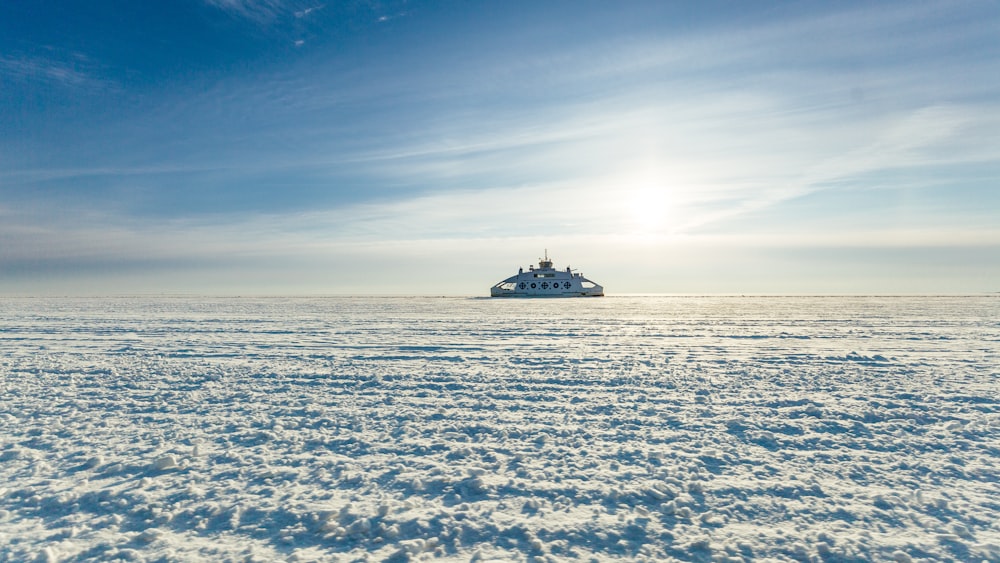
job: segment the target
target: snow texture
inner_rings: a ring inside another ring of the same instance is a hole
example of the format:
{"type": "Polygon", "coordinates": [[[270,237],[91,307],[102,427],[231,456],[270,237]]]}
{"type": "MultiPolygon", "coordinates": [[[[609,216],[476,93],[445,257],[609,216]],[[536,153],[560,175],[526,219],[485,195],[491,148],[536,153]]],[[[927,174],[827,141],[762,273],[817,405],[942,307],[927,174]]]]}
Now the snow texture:
{"type": "Polygon", "coordinates": [[[411,561],[646,560],[667,561],[1000,561],[1000,297],[619,297],[557,301],[433,298],[195,299],[191,298],[1,299],[0,312],[0,561],[411,561]]]}

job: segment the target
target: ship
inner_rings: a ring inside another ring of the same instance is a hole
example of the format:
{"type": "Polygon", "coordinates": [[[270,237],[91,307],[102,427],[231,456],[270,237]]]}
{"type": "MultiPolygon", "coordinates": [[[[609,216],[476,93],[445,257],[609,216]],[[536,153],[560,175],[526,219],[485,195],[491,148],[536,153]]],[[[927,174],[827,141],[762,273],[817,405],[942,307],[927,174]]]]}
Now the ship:
{"type": "Polygon", "coordinates": [[[573,271],[568,267],[564,270],[558,270],[553,267],[553,261],[548,257],[546,248],[544,258],[539,259],[538,267],[530,266],[527,272],[523,268],[519,268],[518,274],[503,280],[491,287],[490,291],[491,297],[604,297],[604,290],[602,286],[584,277],[582,273],[573,271]]]}

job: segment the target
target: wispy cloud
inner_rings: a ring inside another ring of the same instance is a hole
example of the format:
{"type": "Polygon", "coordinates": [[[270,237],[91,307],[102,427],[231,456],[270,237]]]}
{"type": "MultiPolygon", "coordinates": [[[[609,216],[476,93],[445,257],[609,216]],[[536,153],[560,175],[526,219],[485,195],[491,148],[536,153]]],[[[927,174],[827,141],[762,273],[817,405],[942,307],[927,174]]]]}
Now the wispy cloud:
{"type": "Polygon", "coordinates": [[[269,21],[280,15],[288,13],[297,13],[288,0],[203,0],[208,4],[226,12],[252,21],[263,22],[269,21]]]}
{"type": "MultiPolygon", "coordinates": [[[[871,179],[871,175],[879,173],[896,173],[910,169],[923,169],[930,166],[966,164],[972,161],[988,162],[1000,157],[1000,145],[985,138],[976,155],[949,150],[949,144],[966,142],[964,136],[978,120],[978,113],[982,108],[964,108],[952,106],[935,106],[922,108],[888,119],[872,130],[869,124],[854,124],[855,143],[844,143],[837,147],[829,147],[824,151],[812,150],[809,155],[793,155],[783,160],[786,171],[755,177],[758,181],[768,179],[755,186],[751,169],[746,179],[752,183],[745,189],[738,189],[732,202],[688,223],[688,229],[726,221],[744,214],[758,212],[819,191],[844,189],[845,184],[854,190],[885,189],[885,182],[871,179]],[[867,141],[866,134],[874,138],[867,141]]],[[[922,186],[907,183],[897,184],[895,189],[914,189],[922,186]]],[[[937,180],[928,179],[923,186],[933,185],[937,180]]],[[[825,131],[815,130],[814,135],[823,136],[825,131]]]]}
{"type": "Polygon", "coordinates": [[[340,13],[350,13],[359,12],[368,14],[373,22],[382,22],[406,15],[404,11],[393,11],[392,2],[363,2],[335,3],[331,5],[327,3],[317,3],[313,0],[202,0],[208,5],[240,18],[262,24],[290,18],[304,20],[315,17],[322,11],[331,10],[340,13]]]}
{"type": "Polygon", "coordinates": [[[0,73],[18,82],[39,83],[49,86],[59,86],[69,88],[107,88],[112,84],[100,77],[98,73],[99,65],[81,53],[62,54],[53,52],[46,55],[0,55],[0,73]]]}
{"type": "Polygon", "coordinates": [[[296,11],[294,14],[296,18],[303,18],[308,16],[312,13],[325,7],[325,4],[319,4],[300,10],[296,11]]]}

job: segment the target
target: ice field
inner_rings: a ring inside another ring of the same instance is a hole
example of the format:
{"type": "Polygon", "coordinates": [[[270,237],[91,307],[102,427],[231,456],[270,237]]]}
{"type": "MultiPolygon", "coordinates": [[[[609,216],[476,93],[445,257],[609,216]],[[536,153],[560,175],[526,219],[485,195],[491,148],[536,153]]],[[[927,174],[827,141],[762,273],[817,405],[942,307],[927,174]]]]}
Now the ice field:
{"type": "Polygon", "coordinates": [[[0,561],[409,561],[645,560],[666,561],[1000,561],[1000,297],[608,297],[600,299],[512,300],[481,298],[0,298],[0,561]]]}

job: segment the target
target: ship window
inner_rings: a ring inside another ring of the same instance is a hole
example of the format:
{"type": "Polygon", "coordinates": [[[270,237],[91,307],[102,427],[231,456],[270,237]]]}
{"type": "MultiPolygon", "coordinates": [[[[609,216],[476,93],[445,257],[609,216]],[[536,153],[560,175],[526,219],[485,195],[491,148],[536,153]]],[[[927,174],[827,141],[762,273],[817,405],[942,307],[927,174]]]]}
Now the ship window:
{"type": "Polygon", "coordinates": [[[537,284],[533,282],[530,284],[532,289],[536,288],[537,286],[537,284]]]}
{"type": "Polygon", "coordinates": [[[519,285],[520,289],[522,289],[522,290],[526,288],[526,284],[525,282],[521,282],[519,285]]]}
{"type": "Polygon", "coordinates": [[[537,273],[533,275],[536,278],[550,278],[555,277],[555,273],[537,273]]]}
{"type": "Polygon", "coordinates": [[[564,283],[563,286],[566,289],[570,289],[571,285],[568,281],[564,283]]]}
{"type": "Polygon", "coordinates": [[[549,285],[548,282],[544,282],[541,284],[541,288],[544,289],[548,289],[549,285]]]}

